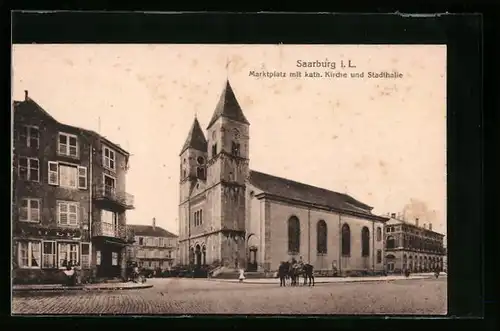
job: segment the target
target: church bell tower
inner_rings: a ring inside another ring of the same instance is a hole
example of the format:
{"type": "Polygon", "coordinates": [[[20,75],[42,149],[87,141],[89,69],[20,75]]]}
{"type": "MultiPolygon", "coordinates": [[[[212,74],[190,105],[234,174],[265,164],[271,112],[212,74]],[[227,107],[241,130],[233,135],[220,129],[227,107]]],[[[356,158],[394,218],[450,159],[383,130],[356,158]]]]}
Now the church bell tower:
{"type": "Polygon", "coordinates": [[[229,267],[243,267],[245,255],[245,202],[246,180],[249,174],[249,124],[237,100],[229,81],[225,85],[212,117],[207,127],[207,187],[211,192],[211,197],[216,197],[213,201],[212,217],[220,236],[220,254],[222,262],[229,267]]]}

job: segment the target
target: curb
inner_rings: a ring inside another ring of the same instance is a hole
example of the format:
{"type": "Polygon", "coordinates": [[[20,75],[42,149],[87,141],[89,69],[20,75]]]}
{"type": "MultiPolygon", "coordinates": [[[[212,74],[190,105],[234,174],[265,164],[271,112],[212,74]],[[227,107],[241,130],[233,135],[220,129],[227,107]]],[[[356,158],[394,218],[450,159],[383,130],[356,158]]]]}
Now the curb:
{"type": "MultiPolygon", "coordinates": [[[[343,284],[350,283],[383,282],[387,282],[405,280],[405,281],[414,280],[429,279],[434,277],[419,276],[419,277],[404,278],[398,279],[368,279],[350,280],[328,281],[316,281],[314,285],[323,284],[343,284]]],[[[242,283],[246,284],[263,285],[279,285],[279,279],[275,282],[258,282],[250,280],[244,280],[242,283]]],[[[213,277],[210,281],[230,283],[236,284],[240,283],[238,280],[232,280],[214,279],[213,277]]],[[[439,277],[442,278],[448,278],[446,277],[439,277]]]]}
{"type": "Polygon", "coordinates": [[[141,289],[152,288],[154,285],[149,284],[147,285],[140,285],[132,287],[130,286],[122,286],[110,287],[98,286],[94,287],[78,286],[70,287],[58,286],[42,288],[13,288],[13,293],[20,292],[55,292],[78,291],[88,291],[111,290],[128,290],[141,289]]]}

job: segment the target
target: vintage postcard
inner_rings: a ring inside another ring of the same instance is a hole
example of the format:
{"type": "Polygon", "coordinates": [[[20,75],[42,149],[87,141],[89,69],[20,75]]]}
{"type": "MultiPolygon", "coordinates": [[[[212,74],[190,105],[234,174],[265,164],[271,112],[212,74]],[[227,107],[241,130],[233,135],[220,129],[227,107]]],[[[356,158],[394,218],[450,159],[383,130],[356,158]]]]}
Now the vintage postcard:
{"type": "Polygon", "coordinates": [[[446,45],[311,45],[35,44],[13,46],[13,73],[12,268],[13,314],[132,314],[185,315],[208,314],[443,315],[447,314],[446,188],[446,45]]]}

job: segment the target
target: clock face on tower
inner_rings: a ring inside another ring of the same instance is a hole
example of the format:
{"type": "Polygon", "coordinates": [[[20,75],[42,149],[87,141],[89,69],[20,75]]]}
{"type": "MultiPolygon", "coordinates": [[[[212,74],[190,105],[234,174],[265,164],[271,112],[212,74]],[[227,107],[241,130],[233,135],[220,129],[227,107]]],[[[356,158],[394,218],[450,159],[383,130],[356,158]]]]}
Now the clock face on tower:
{"type": "Polygon", "coordinates": [[[203,165],[205,161],[203,157],[199,156],[197,159],[197,161],[199,165],[203,165]]]}

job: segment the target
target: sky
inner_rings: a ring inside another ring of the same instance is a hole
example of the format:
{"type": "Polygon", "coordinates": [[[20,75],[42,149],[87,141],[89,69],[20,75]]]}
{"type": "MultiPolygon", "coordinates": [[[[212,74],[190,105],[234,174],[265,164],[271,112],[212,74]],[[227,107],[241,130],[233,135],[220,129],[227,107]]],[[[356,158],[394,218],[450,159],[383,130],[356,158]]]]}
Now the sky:
{"type": "Polygon", "coordinates": [[[420,217],[420,223],[432,222],[434,230],[446,234],[446,47],[442,45],[200,45],[33,45],[13,45],[13,100],[23,100],[25,89],[33,99],[60,122],[96,131],[131,152],[130,169],[127,175],[127,191],[135,196],[135,210],[127,212],[127,223],[132,224],[151,224],[154,216],[157,225],[178,234],[179,174],[179,154],[195,115],[205,130],[228,78],[250,126],[250,168],[282,177],[348,194],[373,207],[376,214],[405,212],[406,218],[420,217]],[[297,67],[297,60],[337,62],[337,68],[329,72],[348,72],[348,78],[325,77],[325,69],[297,67]],[[263,78],[250,75],[250,71],[318,72],[324,77],[285,77],[263,78]],[[402,74],[403,78],[387,79],[366,78],[370,72],[396,71],[402,74]],[[340,61],[349,62],[357,68],[339,69],[340,61]],[[349,78],[352,72],[364,72],[364,78],[349,78]]]}

